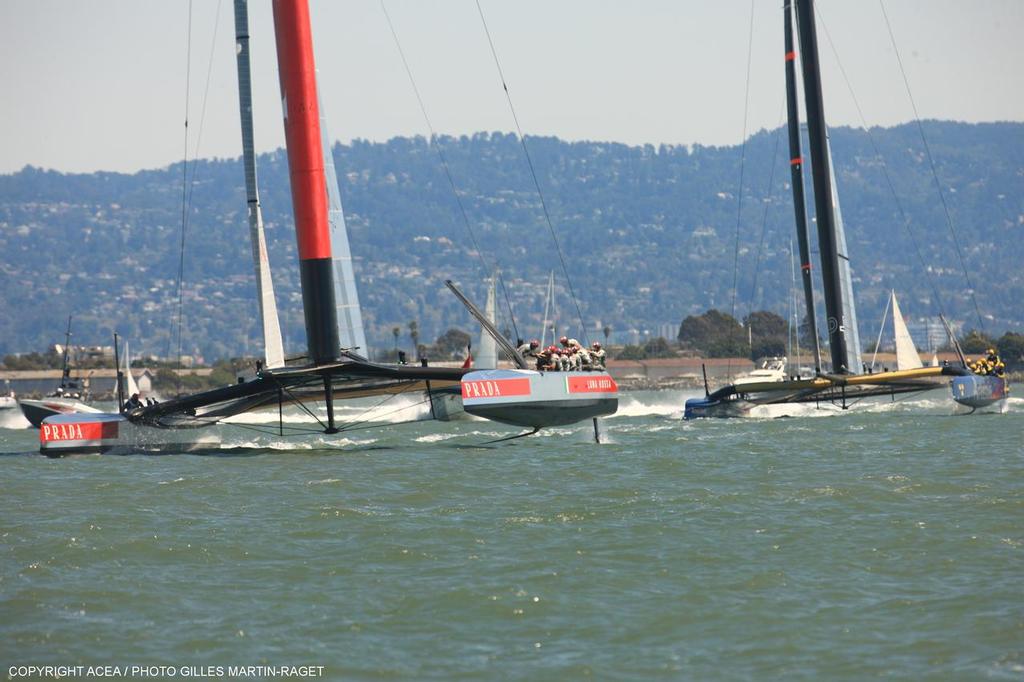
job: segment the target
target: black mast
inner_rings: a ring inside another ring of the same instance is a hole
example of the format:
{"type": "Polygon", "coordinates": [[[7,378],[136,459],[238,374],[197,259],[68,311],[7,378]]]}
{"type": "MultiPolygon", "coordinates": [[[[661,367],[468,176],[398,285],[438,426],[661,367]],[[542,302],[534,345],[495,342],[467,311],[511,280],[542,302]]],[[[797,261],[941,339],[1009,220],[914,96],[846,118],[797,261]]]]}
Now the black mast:
{"type": "Polygon", "coordinates": [[[834,373],[845,373],[851,370],[845,366],[847,354],[846,330],[840,278],[839,261],[836,238],[828,151],[814,16],[813,0],[796,0],[796,7],[810,146],[817,226],[832,368],[834,373]]]}
{"type": "Polygon", "coordinates": [[[813,339],[815,370],[818,374],[821,370],[821,358],[814,305],[811,266],[802,169],[803,163],[801,148],[795,65],[796,56],[793,33],[791,1],[787,0],[784,4],[786,90],[787,98],[788,124],[791,178],[797,235],[807,319],[813,339]]]}

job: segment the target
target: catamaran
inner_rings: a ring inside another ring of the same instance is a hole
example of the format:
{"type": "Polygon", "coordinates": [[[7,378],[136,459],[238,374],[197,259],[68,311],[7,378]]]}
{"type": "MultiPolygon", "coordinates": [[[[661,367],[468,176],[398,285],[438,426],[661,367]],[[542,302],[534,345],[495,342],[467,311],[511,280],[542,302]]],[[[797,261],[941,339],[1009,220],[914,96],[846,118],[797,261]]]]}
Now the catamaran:
{"type": "Polygon", "coordinates": [[[793,197],[807,318],[811,329],[816,331],[810,252],[803,189],[803,163],[796,86],[796,51],[793,32],[793,12],[797,21],[811,159],[811,168],[832,371],[824,371],[815,331],[816,376],[804,379],[731,384],[685,402],[684,418],[749,416],[754,407],[797,403],[830,404],[845,409],[866,398],[915,393],[947,386],[952,377],[968,374],[966,368],[958,366],[921,367],[919,358],[916,367],[867,374],[862,364],[852,286],[843,225],[836,191],[824,111],[819,64],[813,0],[787,0],[784,4],[785,60],[790,161],[793,197]]]}
{"type": "MultiPolygon", "coordinates": [[[[515,364],[515,370],[488,370],[372,363],[360,351],[360,342],[354,338],[343,345],[338,320],[349,301],[338,304],[336,269],[348,278],[339,249],[331,229],[331,184],[326,167],[309,13],[308,0],[274,0],[273,9],[289,171],[298,248],[303,307],[308,349],[301,365],[285,365],[282,351],[267,347],[267,363],[259,368],[255,377],[236,384],[117,413],[60,415],[45,419],[40,432],[40,451],[55,455],[78,452],[129,452],[217,447],[204,428],[241,413],[261,409],[278,409],[278,435],[287,435],[282,412],[285,404],[301,405],[318,422],[323,433],[336,435],[346,427],[335,418],[335,401],[350,398],[432,392],[458,388],[467,412],[502,423],[531,428],[527,435],[545,427],[593,419],[597,436],[597,418],[617,411],[617,385],[606,372],[540,372],[527,369],[527,363],[495,329],[491,334],[515,364]],[[326,420],[304,406],[312,401],[325,404],[326,420]]],[[[273,338],[270,311],[274,304],[268,267],[261,264],[267,248],[260,238],[259,196],[247,191],[265,337],[273,338]]],[[[235,19],[239,54],[248,52],[248,20],[245,0],[235,0],[235,19]]],[[[255,189],[255,169],[246,165],[247,188],[255,189]]],[[[244,120],[247,106],[241,101],[244,120]]]]}

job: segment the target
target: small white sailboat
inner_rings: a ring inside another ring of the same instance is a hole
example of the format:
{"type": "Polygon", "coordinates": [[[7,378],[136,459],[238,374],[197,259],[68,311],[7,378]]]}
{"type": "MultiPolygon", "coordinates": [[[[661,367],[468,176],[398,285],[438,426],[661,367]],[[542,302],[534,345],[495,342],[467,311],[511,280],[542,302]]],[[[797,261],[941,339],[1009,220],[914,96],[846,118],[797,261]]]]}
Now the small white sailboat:
{"type": "Polygon", "coordinates": [[[69,315],[62,354],[62,375],[60,384],[53,393],[41,399],[19,399],[18,404],[23,414],[33,427],[40,427],[44,419],[55,415],[83,413],[99,413],[100,410],[88,404],[88,379],[83,380],[71,377],[70,360],[71,317],[69,315]]]}

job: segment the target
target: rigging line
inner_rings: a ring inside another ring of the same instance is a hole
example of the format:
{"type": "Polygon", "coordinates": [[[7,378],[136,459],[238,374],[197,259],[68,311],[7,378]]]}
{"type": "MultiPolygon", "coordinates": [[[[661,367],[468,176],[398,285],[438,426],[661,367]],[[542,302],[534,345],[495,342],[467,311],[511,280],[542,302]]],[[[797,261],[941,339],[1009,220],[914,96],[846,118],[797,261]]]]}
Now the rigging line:
{"type": "Polygon", "coordinates": [[[879,149],[853,89],[852,84],[839,57],[837,49],[832,39],[820,10],[816,7],[816,16],[828,42],[852,100],[858,113],[861,126],[867,134],[869,142],[876,157],[879,161],[888,188],[906,231],[914,248],[919,264],[932,292],[935,303],[940,315],[944,315],[942,299],[924,258],[920,244],[913,230],[911,221],[903,206],[889,172],[887,164],[879,149]]]}
{"type": "MultiPolygon", "coordinates": [[[[249,424],[234,422],[224,422],[223,425],[256,432],[261,434],[275,436],[281,436],[279,427],[277,425],[261,424],[249,424]]],[[[289,431],[292,433],[285,433],[284,437],[322,434],[322,430],[293,426],[284,426],[284,431],[289,431]]]]}
{"type": "MultiPolygon", "coordinates": [[[[737,199],[734,253],[734,267],[732,287],[731,315],[735,321],[738,283],[738,270],[741,212],[743,193],[745,162],[745,156],[747,141],[747,130],[749,106],[749,96],[754,18],[754,0],[751,0],[748,42],[748,56],[746,68],[746,77],[740,167],[739,186],[737,199]]],[[[730,348],[733,340],[735,329],[730,325],[730,348]]],[[[731,376],[731,359],[727,365],[727,376],[731,376]]]]}
{"type": "MultiPolygon", "coordinates": [[[[770,171],[766,193],[766,201],[763,213],[760,238],[755,261],[755,266],[749,304],[752,313],[754,307],[762,253],[765,240],[768,213],[772,204],[771,200],[774,177],[778,160],[779,144],[783,128],[781,120],[784,115],[784,107],[780,113],[780,122],[775,137],[775,145],[770,166],[770,171]]],[[[785,101],[782,106],[785,107],[785,101]]]]}
{"type": "Polygon", "coordinates": [[[318,422],[325,431],[328,429],[327,425],[290,391],[288,387],[281,383],[273,374],[269,374],[268,376],[279,389],[288,395],[292,402],[318,422]]]}
{"type": "MultiPolygon", "coordinates": [[[[194,190],[198,167],[198,162],[210,86],[221,11],[222,0],[218,0],[215,16],[215,21],[208,62],[208,68],[201,109],[198,129],[191,168],[191,176],[186,180],[188,173],[187,149],[188,141],[186,132],[186,153],[183,162],[183,194],[187,193],[187,202],[183,196],[181,239],[179,255],[178,290],[178,305],[177,354],[180,370],[181,361],[184,274],[184,264],[187,232],[190,225],[194,190]]],[[[191,1],[190,4],[190,29],[189,43],[191,43],[191,1]]],[[[186,130],[188,125],[186,114],[186,130]]]]}
{"type": "Polygon", "coordinates": [[[479,0],[476,0],[476,5],[501,82],[510,111],[515,124],[518,135],[541,205],[544,217],[552,237],[567,283],[570,294],[577,312],[585,345],[589,345],[584,321],[580,305],[575,293],[563,253],[542,191],[539,182],[511,97],[490,32],[483,13],[479,0]]]}
{"type": "MultiPolygon", "coordinates": [[[[177,284],[177,359],[178,369],[182,369],[181,356],[181,337],[183,298],[183,276],[185,239],[187,208],[187,186],[188,134],[190,99],[191,60],[192,16],[192,0],[188,2],[187,19],[186,46],[185,112],[184,119],[184,141],[182,167],[181,235],[177,284]]],[[[169,355],[174,336],[173,326],[168,335],[167,354],[169,355]]],[[[176,374],[176,389],[180,394],[181,386],[180,374],[176,374]]]]}
{"type": "MultiPolygon", "coordinates": [[[[499,266],[498,261],[495,257],[495,268],[490,267],[486,261],[468,217],[467,212],[455,185],[452,174],[441,144],[429,117],[424,103],[394,26],[385,5],[385,0],[380,0],[381,8],[386,20],[426,125],[430,133],[430,143],[434,146],[439,158],[464,224],[483,267],[485,272],[491,272],[499,266]]],[[[503,278],[499,275],[499,279],[514,331],[518,338],[518,332],[512,305],[503,278]]]]}
{"type": "MultiPolygon", "coordinates": [[[[410,382],[406,385],[401,387],[398,392],[385,395],[385,397],[377,403],[368,407],[353,419],[348,421],[346,425],[339,428],[339,432],[350,429],[355,425],[371,421],[369,417],[363,417],[373,410],[393,399],[404,394],[415,385],[415,382],[410,382]]],[[[406,407],[401,407],[386,413],[380,416],[386,416],[393,413],[408,408],[406,407]]],[[[426,403],[430,400],[429,396],[424,400],[414,404],[407,407],[413,407],[426,403]]]]}
{"type": "Polygon", "coordinates": [[[198,161],[204,127],[206,110],[209,98],[209,92],[214,62],[214,55],[217,42],[221,10],[222,0],[218,0],[213,33],[208,64],[208,68],[204,90],[196,141],[193,155],[192,170],[189,182],[187,222],[190,226],[191,218],[191,211],[198,167],[198,161]]]}
{"type": "Polygon", "coordinates": [[[959,261],[967,283],[982,332],[984,333],[984,324],[977,301],[973,284],[966,266],[958,236],[954,227],[950,211],[945,198],[934,161],[909,84],[908,78],[895,39],[893,31],[882,0],[878,0],[901,73],[905,88],[914,113],[916,123],[926,154],[940,200],[953,241],[959,261]]]}

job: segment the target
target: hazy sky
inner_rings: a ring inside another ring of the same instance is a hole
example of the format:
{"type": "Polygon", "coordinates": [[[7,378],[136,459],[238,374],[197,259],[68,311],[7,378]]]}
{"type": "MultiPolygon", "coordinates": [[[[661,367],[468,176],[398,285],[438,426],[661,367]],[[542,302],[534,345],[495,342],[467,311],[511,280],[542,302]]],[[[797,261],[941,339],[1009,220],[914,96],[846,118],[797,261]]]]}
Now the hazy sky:
{"type": "MultiPolygon", "coordinates": [[[[502,0],[480,0],[525,133],[631,143],[736,144],[742,137],[750,0],[502,0]]],[[[167,165],[182,159],[188,2],[184,0],[1,0],[0,5],[0,172],[12,172],[27,164],[66,171],[133,170],[167,165]]],[[[921,117],[973,121],[1024,120],[1024,0],[884,0],[921,117]]],[[[332,138],[384,140],[395,135],[423,134],[426,130],[378,0],[312,0],[316,57],[332,138]]],[[[436,129],[447,134],[514,129],[474,0],[386,0],[386,4],[436,129]]],[[[837,64],[837,53],[870,125],[889,125],[913,118],[878,0],[818,0],[819,18],[836,44],[834,54],[819,24],[829,124],[860,124],[837,64]]],[[[232,0],[193,0],[189,156],[193,156],[201,125],[200,157],[240,155],[232,0]],[[211,76],[208,99],[203,97],[208,72],[211,76]]],[[[781,0],[755,0],[748,132],[781,124],[783,85],[781,0]]],[[[283,145],[270,0],[250,2],[257,148],[262,151],[283,145]]]]}

